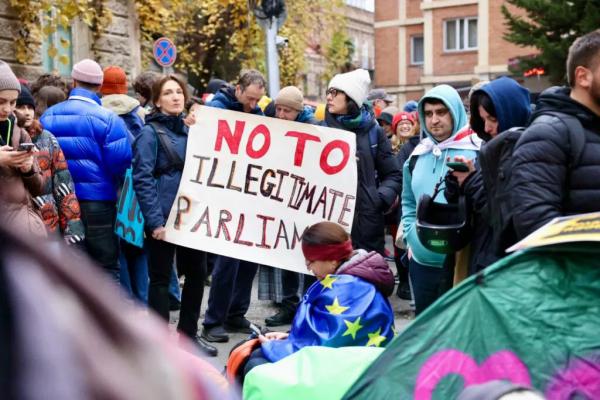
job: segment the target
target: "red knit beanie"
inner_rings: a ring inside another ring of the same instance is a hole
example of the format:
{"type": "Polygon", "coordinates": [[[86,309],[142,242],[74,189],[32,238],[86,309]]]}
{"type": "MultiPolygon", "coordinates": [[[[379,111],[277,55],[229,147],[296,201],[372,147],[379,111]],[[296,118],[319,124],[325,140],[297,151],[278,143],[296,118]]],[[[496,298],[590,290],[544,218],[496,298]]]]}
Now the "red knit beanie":
{"type": "Polygon", "coordinates": [[[125,72],[123,69],[117,66],[109,66],[104,69],[104,77],[102,85],[100,89],[100,93],[104,95],[117,94],[127,94],[127,80],[125,72]]]}
{"type": "Polygon", "coordinates": [[[409,112],[401,112],[394,115],[392,122],[392,131],[395,132],[398,125],[401,121],[408,121],[413,125],[415,124],[415,120],[413,114],[409,112]]]}

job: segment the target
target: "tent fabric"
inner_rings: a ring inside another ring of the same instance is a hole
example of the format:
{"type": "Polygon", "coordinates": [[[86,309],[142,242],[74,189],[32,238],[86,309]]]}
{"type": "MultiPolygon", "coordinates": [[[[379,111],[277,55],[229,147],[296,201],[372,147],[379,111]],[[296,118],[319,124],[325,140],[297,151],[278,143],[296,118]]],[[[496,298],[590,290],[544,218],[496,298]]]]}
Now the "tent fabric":
{"type": "Polygon", "coordinates": [[[389,344],[383,353],[350,388],[343,399],[415,399],[420,400],[456,398],[464,387],[499,379],[539,389],[549,400],[569,399],[576,394],[589,398],[600,398],[600,279],[600,249],[597,244],[583,243],[532,249],[509,256],[478,274],[469,278],[437,301],[389,344]]]}
{"type": "Polygon", "coordinates": [[[316,400],[329,400],[340,399],[349,387],[369,365],[375,359],[383,352],[384,348],[370,347],[350,347],[332,348],[321,346],[311,346],[303,348],[297,352],[275,363],[265,364],[252,369],[245,379],[243,398],[247,400],[278,400],[282,399],[291,400],[303,400],[307,399],[316,400]]]}

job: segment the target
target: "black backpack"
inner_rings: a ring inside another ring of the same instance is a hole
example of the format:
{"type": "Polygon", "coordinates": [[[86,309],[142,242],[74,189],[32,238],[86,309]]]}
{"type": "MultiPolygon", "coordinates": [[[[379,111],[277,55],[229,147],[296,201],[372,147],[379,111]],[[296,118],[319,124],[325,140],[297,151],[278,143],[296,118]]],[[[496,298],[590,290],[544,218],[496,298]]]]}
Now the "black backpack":
{"type": "MultiPolygon", "coordinates": [[[[505,249],[516,243],[517,239],[514,227],[514,207],[512,201],[512,185],[511,181],[513,166],[513,152],[516,144],[527,127],[515,127],[499,134],[483,146],[479,153],[478,160],[482,171],[487,171],[482,175],[488,198],[487,202],[489,222],[494,234],[493,240],[499,252],[498,256],[503,256],[505,249]]],[[[579,163],[585,144],[585,135],[580,121],[574,116],[558,112],[546,112],[536,118],[548,118],[557,119],[566,125],[568,131],[571,154],[569,160],[569,168],[579,163]]]]}

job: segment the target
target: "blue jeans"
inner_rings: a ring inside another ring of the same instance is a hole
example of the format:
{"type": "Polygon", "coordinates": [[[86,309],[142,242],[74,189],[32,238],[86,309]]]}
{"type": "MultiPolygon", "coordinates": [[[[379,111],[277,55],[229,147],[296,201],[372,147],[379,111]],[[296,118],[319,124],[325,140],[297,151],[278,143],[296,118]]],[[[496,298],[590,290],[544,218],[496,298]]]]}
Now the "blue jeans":
{"type": "Polygon", "coordinates": [[[409,262],[409,274],[412,286],[415,303],[415,314],[419,315],[447,291],[445,276],[445,270],[443,266],[437,267],[426,266],[418,263],[412,258],[409,262]]]}
{"type": "Polygon", "coordinates": [[[81,218],[85,228],[85,244],[88,255],[108,273],[115,282],[119,283],[120,279],[119,250],[119,240],[117,236],[114,232],[116,216],[116,202],[112,201],[80,201],[81,218]]]}
{"type": "Polygon", "coordinates": [[[121,271],[120,278],[121,286],[134,298],[143,304],[147,304],[148,288],[149,281],[148,272],[147,257],[145,249],[139,248],[121,240],[121,252],[120,257],[121,271]]]}
{"type": "Polygon", "coordinates": [[[258,268],[258,264],[229,257],[223,256],[218,256],[213,271],[208,304],[203,325],[210,328],[214,326],[221,325],[230,319],[244,316],[249,308],[253,280],[258,268]]]}

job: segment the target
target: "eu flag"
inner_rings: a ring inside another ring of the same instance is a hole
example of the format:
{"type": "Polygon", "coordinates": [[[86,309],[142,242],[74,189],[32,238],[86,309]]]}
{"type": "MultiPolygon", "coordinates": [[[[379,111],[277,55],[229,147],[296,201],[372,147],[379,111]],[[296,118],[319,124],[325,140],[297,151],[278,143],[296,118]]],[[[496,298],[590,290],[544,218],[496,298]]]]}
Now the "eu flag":
{"type": "Polygon", "coordinates": [[[315,282],[308,290],[299,306],[293,321],[289,337],[284,340],[273,340],[262,344],[262,350],[264,354],[271,362],[275,362],[293,353],[306,346],[323,346],[332,347],[355,346],[384,346],[392,340],[394,323],[393,312],[388,300],[376,289],[374,285],[360,278],[345,274],[329,275],[321,281],[315,282]]]}

